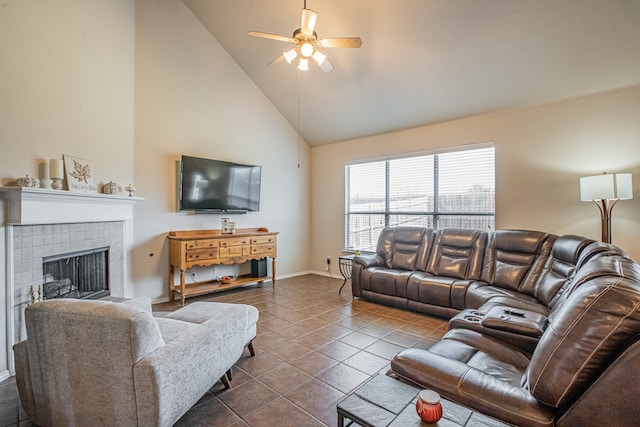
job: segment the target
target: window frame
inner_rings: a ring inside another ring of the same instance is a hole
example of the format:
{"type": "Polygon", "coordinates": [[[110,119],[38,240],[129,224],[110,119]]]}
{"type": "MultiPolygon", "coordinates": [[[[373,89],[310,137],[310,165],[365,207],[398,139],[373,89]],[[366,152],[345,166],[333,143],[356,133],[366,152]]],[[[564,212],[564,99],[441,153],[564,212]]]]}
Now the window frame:
{"type": "Polygon", "coordinates": [[[489,217],[493,218],[492,224],[494,228],[496,219],[495,204],[496,197],[495,180],[496,176],[495,155],[495,144],[491,142],[413,153],[355,161],[345,163],[344,181],[345,189],[345,231],[344,240],[345,252],[352,252],[356,251],[371,252],[371,250],[365,250],[350,245],[350,215],[376,215],[384,217],[384,224],[381,228],[389,227],[391,217],[408,216],[432,218],[428,222],[429,226],[436,230],[443,216],[452,217],[489,217]],[[440,155],[466,151],[480,150],[483,149],[493,149],[493,211],[442,211],[439,206],[440,168],[440,155]],[[410,211],[390,210],[390,172],[391,162],[395,160],[408,159],[423,156],[433,156],[433,209],[429,211],[410,211]],[[350,166],[376,163],[377,162],[385,162],[384,211],[350,211],[350,198],[351,194],[350,181],[350,166]]]}

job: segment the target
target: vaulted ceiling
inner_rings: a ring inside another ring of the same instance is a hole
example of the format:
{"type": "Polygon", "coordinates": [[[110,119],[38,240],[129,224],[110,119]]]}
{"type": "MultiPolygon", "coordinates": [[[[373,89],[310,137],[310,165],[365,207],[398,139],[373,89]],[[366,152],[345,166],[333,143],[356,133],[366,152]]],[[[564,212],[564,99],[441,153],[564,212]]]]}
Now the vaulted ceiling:
{"type": "Polygon", "coordinates": [[[290,47],[287,43],[247,36],[247,31],[254,30],[290,37],[299,26],[303,0],[182,0],[309,144],[320,145],[505,109],[524,108],[609,90],[640,84],[640,0],[307,0],[307,7],[319,13],[316,28],[319,37],[360,36],[364,42],[360,49],[323,49],[335,68],[325,74],[312,62],[309,71],[299,72],[294,63],[267,64],[290,47]]]}

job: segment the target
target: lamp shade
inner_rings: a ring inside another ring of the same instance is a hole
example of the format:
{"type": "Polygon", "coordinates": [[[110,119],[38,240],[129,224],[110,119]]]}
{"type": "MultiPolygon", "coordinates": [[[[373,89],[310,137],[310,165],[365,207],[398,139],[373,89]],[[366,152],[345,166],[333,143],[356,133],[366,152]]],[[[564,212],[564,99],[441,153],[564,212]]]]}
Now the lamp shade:
{"type": "Polygon", "coordinates": [[[629,173],[613,174],[605,174],[580,178],[580,192],[582,201],[602,200],[633,199],[632,178],[632,174],[629,173]]]}

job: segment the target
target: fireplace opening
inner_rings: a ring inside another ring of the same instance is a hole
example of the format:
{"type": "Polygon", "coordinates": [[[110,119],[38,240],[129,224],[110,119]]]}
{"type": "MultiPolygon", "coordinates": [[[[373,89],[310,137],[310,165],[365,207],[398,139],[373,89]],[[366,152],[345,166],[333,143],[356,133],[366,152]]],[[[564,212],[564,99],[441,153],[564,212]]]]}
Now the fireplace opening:
{"type": "Polygon", "coordinates": [[[64,298],[97,299],[110,295],[109,280],[109,246],[95,249],[51,256],[43,258],[43,280],[42,295],[43,299],[64,298]]]}

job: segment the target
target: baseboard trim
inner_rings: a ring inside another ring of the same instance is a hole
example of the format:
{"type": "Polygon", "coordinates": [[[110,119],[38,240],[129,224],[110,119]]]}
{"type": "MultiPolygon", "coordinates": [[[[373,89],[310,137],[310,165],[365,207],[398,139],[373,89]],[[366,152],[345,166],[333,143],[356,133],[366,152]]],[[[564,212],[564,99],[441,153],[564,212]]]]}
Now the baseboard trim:
{"type": "MultiPolygon", "coordinates": [[[[329,273],[312,270],[308,270],[306,271],[298,272],[287,274],[282,275],[278,275],[276,279],[276,287],[277,285],[277,280],[291,278],[304,275],[311,274],[334,278],[338,278],[342,279],[341,276],[330,275],[329,273]]],[[[157,299],[152,299],[152,304],[166,303],[169,302],[169,297],[167,296],[156,298],[157,299]]],[[[265,276],[263,283],[271,283],[271,276],[265,276]]]]}

